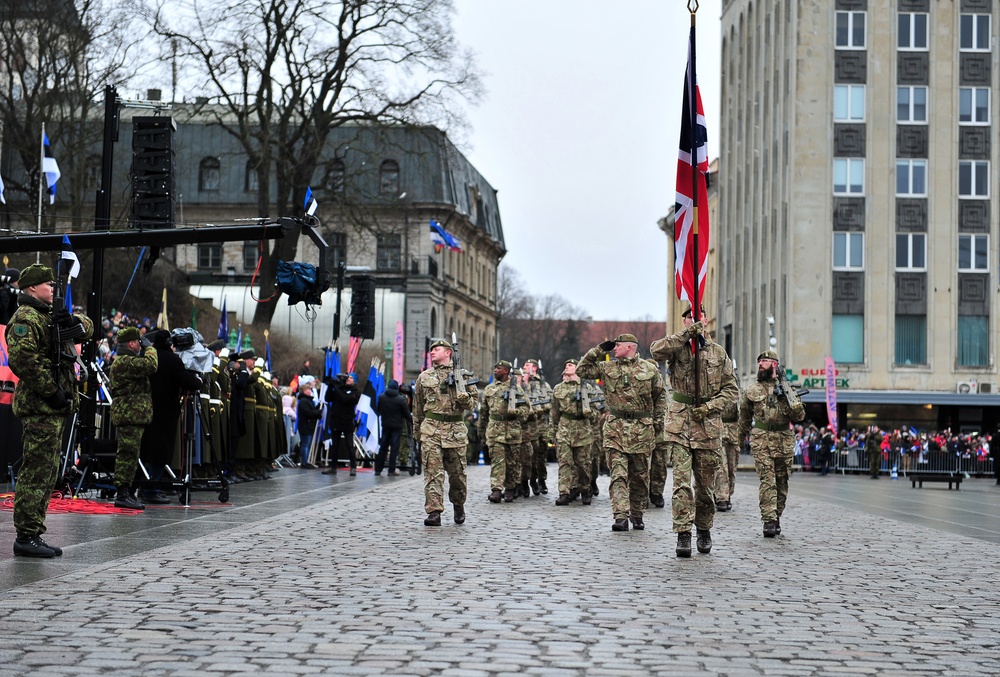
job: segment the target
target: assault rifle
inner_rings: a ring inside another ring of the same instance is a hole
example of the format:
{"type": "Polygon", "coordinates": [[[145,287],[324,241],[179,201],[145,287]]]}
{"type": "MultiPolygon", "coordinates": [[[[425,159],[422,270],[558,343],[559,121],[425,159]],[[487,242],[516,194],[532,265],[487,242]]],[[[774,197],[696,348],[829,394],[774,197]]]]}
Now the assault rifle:
{"type": "Polygon", "coordinates": [[[468,385],[472,385],[479,382],[479,378],[475,376],[473,372],[465,370],[461,367],[460,355],[458,345],[457,335],[453,331],[451,339],[452,349],[452,357],[453,371],[449,373],[447,382],[448,386],[454,386],[458,392],[465,390],[468,385]]]}
{"type": "Polygon", "coordinates": [[[774,389],[774,395],[777,397],[785,397],[790,405],[795,404],[801,396],[809,393],[808,388],[797,388],[788,382],[786,371],[782,365],[778,364],[775,367],[775,372],[777,376],[777,382],[774,389]]]}

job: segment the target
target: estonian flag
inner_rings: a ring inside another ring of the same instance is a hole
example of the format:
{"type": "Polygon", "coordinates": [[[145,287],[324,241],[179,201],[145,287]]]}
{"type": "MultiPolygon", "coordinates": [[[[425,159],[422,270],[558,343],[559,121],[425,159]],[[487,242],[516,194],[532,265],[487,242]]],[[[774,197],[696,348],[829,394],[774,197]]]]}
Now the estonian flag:
{"type": "Polygon", "coordinates": [[[62,242],[62,249],[60,259],[67,262],[62,265],[68,266],[68,274],[71,279],[77,278],[81,270],[81,266],[78,257],[72,247],[68,235],[64,235],[62,242]]]}
{"type": "Polygon", "coordinates": [[[58,165],[55,159],[52,155],[50,144],[46,133],[43,130],[43,146],[42,171],[45,177],[49,198],[50,205],[54,204],[56,195],[56,184],[61,175],[58,165]]]}
{"type": "Polygon", "coordinates": [[[312,216],[315,214],[318,204],[312,192],[311,187],[307,187],[304,202],[304,209],[307,216],[312,216]]]}
{"type": "Polygon", "coordinates": [[[440,252],[445,247],[455,252],[463,252],[458,238],[439,225],[435,220],[430,219],[430,236],[436,252],[440,252]]]}

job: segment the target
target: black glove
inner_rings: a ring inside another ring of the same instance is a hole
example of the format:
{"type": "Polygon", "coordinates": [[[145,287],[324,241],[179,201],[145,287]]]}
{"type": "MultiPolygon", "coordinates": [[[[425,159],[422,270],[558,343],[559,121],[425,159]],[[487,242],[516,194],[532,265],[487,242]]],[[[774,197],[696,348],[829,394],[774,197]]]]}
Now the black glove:
{"type": "Polygon", "coordinates": [[[78,322],[65,306],[60,305],[53,310],[53,319],[61,328],[70,328],[73,324],[78,322]]]}
{"type": "Polygon", "coordinates": [[[609,340],[599,344],[599,348],[606,353],[611,352],[614,348],[617,342],[613,340],[609,340]]]}
{"type": "Polygon", "coordinates": [[[47,404],[54,409],[59,410],[66,409],[69,405],[69,399],[67,391],[59,388],[52,394],[43,398],[46,403],[47,404]]]}
{"type": "Polygon", "coordinates": [[[151,341],[144,335],[140,339],[140,344],[143,349],[149,349],[152,345],[151,341]]]}

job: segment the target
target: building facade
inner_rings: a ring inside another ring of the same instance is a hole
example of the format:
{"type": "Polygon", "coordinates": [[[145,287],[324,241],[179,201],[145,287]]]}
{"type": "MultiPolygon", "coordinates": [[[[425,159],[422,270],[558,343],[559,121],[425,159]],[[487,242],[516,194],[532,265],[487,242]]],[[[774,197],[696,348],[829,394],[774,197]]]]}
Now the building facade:
{"type": "Polygon", "coordinates": [[[723,0],[719,215],[715,227],[719,257],[718,327],[746,380],[755,368],[754,356],[768,345],[772,324],[779,354],[797,382],[811,388],[810,419],[823,421],[823,366],[828,355],[834,359],[841,428],[875,422],[894,427],[913,425],[922,429],[993,430],[997,422],[996,310],[998,306],[997,185],[998,148],[991,142],[997,95],[996,9],[994,0],[723,0]]]}

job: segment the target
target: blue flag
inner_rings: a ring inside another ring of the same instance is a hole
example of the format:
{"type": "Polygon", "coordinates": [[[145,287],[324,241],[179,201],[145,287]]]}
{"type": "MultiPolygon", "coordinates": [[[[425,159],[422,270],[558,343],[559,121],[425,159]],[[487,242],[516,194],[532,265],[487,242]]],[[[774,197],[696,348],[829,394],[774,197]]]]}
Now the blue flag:
{"type": "Polygon", "coordinates": [[[439,252],[446,247],[452,251],[457,252],[463,252],[460,243],[457,237],[447,231],[439,224],[431,218],[430,223],[430,236],[436,252],[439,252]]]}
{"type": "Polygon", "coordinates": [[[42,131],[43,151],[42,163],[41,167],[45,178],[50,204],[54,204],[56,195],[56,184],[61,175],[58,165],[55,159],[52,155],[49,139],[46,133],[42,131]]]}
{"type": "Polygon", "coordinates": [[[304,209],[307,216],[313,216],[318,206],[317,202],[313,195],[311,187],[307,187],[304,202],[304,209]]]}
{"type": "Polygon", "coordinates": [[[224,297],[217,339],[228,340],[229,333],[228,328],[228,318],[226,298],[224,297]]]}

